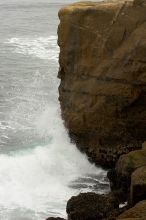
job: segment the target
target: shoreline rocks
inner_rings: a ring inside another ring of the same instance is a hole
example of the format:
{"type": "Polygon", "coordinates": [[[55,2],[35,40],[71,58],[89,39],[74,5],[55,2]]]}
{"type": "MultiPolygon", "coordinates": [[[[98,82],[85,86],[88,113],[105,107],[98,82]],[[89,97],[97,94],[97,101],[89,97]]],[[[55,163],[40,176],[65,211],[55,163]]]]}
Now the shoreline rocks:
{"type": "MultiPolygon", "coordinates": [[[[115,169],[109,171],[108,177],[112,184],[111,192],[105,195],[99,195],[95,193],[89,192],[91,193],[82,193],[77,196],[74,196],[68,201],[66,210],[68,215],[68,220],[119,220],[146,220],[146,162],[145,158],[146,146],[146,142],[144,142],[141,150],[131,152],[122,156],[117,163],[115,169]],[[120,207],[122,203],[128,201],[128,204],[122,208],[120,207]],[[130,166],[129,163],[129,157],[130,159],[130,166]]],[[[48,218],[47,220],[63,220],[65,219],[59,218],[48,218]]]]}
{"type": "Polygon", "coordinates": [[[146,142],[145,141],[142,145],[142,149],[141,150],[133,151],[127,154],[121,156],[119,160],[118,160],[114,170],[111,170],[108,175],[109,178],[113,187],[113,192],[117,190],[117,192],[122,193],[122,191],[125,196],[125,202],[127,199],[129,206],[133,207],[129,210],[128,210],[117,219],[120,220],[118,219],[124,220],[133,219],[138,219],[142,220],[146,219],[146,209],[143,207],[146,205],[146,201],[145,202],[141,202],[142,200],[146,200],[146,142]]]}
{"type": "Polygon", "coordinates": [[[60,22],[58,30],[58,43],[60,47],[60,54],[59,58],[60,68],[58,76],[61,80],[59,88],[59,97],[63,118],[71,136],[81,150],[87,153],[91,160],[98,164],[109,167],[113,167],[120,156],[133,150],[139,149],[146,136],[146,42],[146,6],[145,1],[131,0],[126,1],[106,1],[98,3],[92,2],[85,2],[75,3],[60,10],[59,14],[60,22]]]}
{"type": "Polygon", "coordinates": [[[72,4],[61,9],[59,13],[60,23],[58,30],[58,44],[60,48],[59,62],[60,66],[58,77],[62,80],[59,87],[59,100],[65,125],[69,132],[72,141],[76,143],[80,150],[84,152],[88,155],[90,161],[112,169],[108,172],[108,177],[111,183],[111,193],[107,195],[98,195],[91,193],[81,194],[69,200],[67,206],[68,220],[95,220],[99,219],[106,220],[146,220],[146,142],[144,143],[146,136],[146,0],[108,0],[103,2],[81,2],[72,4]],[[127,206],[121,209],[118,205],[122,202],[128,202],[127,206]]]}
{"type": "Polygon", "coordinates": [[[143,200],[146,199],[146,166],[143,166],[135,170],[132,174],[131,178],[130,195],[130,203],[131,201],[132,205],[134,205],[138,202],[143,200]]]}
{"type": "Polygon", "coordinates": [[[134,185],[136,188],[139,186],[138,192],[139,190],[139,198],[140,196],[140,188],[144,187],[143,188],[143,193],[144,198],[141,196],[142,199],[146,198],[146,194],[144,190],[146,188],[144,184],[144,182],[146,179],[146,147],[145,149],[146,142],[143,144],[143,148],[141,150],[131,151],[130,153],[122,155],[119,159],[116,164],[115,169],[109,172],[108,177],[111,182],[111,185],[114,187],[111,189],[116,190],[121,190],[126,194],[128,199],[131,204],[135,204],[135,200],[137,202],[139,201],[136,195],[136,190],[134,194],[133,192],[135,190],[133,189],[134,185]],[[131,188],[130,190],[130,186],[131,184],[131,188]]]}
{"type": "Polygon", "coordinates": [[[77,196],[72,197],[68,202],[67,204],[67,208],[68,220],[94,220],[106,218],[108,216],[109,216],[112,211],[119,208],[119,204],[117,199],[116,199],[112,193],[111,193],[107,195],[100,195],[93,193],[82,193],[77,196]]]}
{"type": "Polygon", "coordinates": [[[142,201],[137,204],[132,208],[126,211],[117,218],[117,220],[145,220],[146,218],[146,200],[144,201],[142,201]]]}

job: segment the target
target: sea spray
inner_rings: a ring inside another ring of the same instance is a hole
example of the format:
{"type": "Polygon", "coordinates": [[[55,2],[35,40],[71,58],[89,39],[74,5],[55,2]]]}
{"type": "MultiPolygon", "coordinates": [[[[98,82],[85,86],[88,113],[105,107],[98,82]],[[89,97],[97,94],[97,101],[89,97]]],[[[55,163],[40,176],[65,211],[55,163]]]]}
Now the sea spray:
{"type": "Polygon", "coordinates": [[[58,63],[58,52],[56,31],[57,29],[57,13],[61,5],[52,4],[47,9],[47,3],[39,0],[35,1],[31,0],[31,8],[29,0],[28,8],[24,0],[20,2],[13,0],[13,4],[8,0],[1,5],[0,9],[3,23],[1,28],[4,32],[2,36],[0,35],[0,54],[2,63],[0,92],[1,96],[0,111],[0,132],[1,130],[0,146],[0,220],[43,220],[50,216],[66,216],[65,209],[67,200],[72,196],[82,192],[91,191],[95,191],[100,193],[108,191],[109,185],[106,176],[106,171],[96,167],[88,162],[86,155],[80,153],[74,144],[70,142],[70,139],[61,119],[60,109],[58,101],[58,91],[59,79],[57,79],[58,63]]]}
{"type": "MultiPolygon", "coordinates": [[[[71,144],[66,131],[64,127],[58,110],[53,107],[52,109],[47,109],[47,114],[45,111],[43,117],[44,123],[41,119],[42,124],[38,122],[39,129],[49,127],[47,128],[50,138],[50,142],[45,146],[37,146],[33,149],[21,150],[9,155],[0,155],[0,183],[1,181],[0,190],[0,207],[7,207],[7,210],[3,211],[8,214],[7,219],[9,219],[9,209],[15,213],[18,210],[22,208],[29,211],[29,216],[31,212],[32,214],[40,219],[45,215],[57,215],[58,213],[63,216],[65,215],[65,203],[72,195],[89,190],[94,191],[94,185],[97,184],[93,181],[90,182],[89,187],[86,183],[86,179],[93,175],[97,180],[99,179],[105,182],[106,173],[101,168],[97,168],[92,164],[89,163],[85,155],[81,154],[73,144],[71,144]],[[79,189],[69,187],[72,181],[79,180],[77,179],[83,177],[85,182],[81,183],[79,189]],[[49,118],[56,119],[54,120],[49,120],[49,118]],[[84,187],[82,189],[82,183],[84,187]]],[[[101,189],[96,191],[102,192],[101,189]]],[[[108,190],[108,182],[106,188],[108,190]]]]}

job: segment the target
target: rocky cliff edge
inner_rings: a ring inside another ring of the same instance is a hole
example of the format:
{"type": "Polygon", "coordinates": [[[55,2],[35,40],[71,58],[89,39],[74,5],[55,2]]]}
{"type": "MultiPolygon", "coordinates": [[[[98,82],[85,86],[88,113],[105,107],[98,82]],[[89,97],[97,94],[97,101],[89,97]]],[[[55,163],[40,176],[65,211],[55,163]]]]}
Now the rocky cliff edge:
{"type": "Polygon", "coordinates": [[[105,165],[112,166],[122,154],[127,153],[140,147],[146,136],[146,0],[129,1],[108,1],[96,3],[94,2],[82,2],[73,4],[61,9],[59,13],[60,23],[58,30],[58,43],[60,47],[60,53],[59,62],[60,64],[59,77],[61,81],[59,89],[59,99],[61,104],[62,114],[66,126],[72,138],[78,145],[83,150],[96,162],[105,165]]]}

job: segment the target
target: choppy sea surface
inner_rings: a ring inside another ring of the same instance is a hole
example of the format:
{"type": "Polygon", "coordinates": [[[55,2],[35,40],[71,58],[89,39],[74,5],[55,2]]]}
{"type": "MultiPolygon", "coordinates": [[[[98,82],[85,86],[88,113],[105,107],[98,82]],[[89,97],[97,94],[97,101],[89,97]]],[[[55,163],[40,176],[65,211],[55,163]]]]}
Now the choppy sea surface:
{"type": "Polygon", "coordinates": [[[41,0],[0,0],[0,99],[0,220],[44,220],[50,216],[66,216],[65,209],[67,200],[72,196],[81,192],[92,191],[103,193],[109,190],[109,186],[106,177],[106,171],[96,167],[88,162],[86,156],[78,151],[75,145],[71,143],[60,116],[60,108],[58,100],[58,91],[59,79],[57,79],[58,65],[58,57],[59,49],[57,45],[57,30],[58,22],[57,12],[64,4],[72,2],[67,0],[63,2],[59,1],[41,0]]]}

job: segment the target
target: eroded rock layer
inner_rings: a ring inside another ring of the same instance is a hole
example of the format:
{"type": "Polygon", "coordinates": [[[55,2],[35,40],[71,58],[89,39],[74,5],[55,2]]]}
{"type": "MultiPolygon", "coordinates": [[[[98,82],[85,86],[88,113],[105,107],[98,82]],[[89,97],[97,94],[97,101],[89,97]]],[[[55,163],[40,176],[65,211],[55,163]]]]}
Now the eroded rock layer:
{"type": "Polygon", "coordinates": [[[61,9],[59,13],[60,23],[58,30],[58,43],[60,47],[60,68],[59,75],[61,82],[59,89],[59,98],[61,105],[63,117],[71,135],[81,148],[96,162],[105,165],[113,165],[119,156],[130,151],[138,148],[145,139],[146,135],[146,5],[145,1],[140,1],[136,0],[134,1],[110,1],[98,3],[88,2],[76,3],[61,9]]]}

